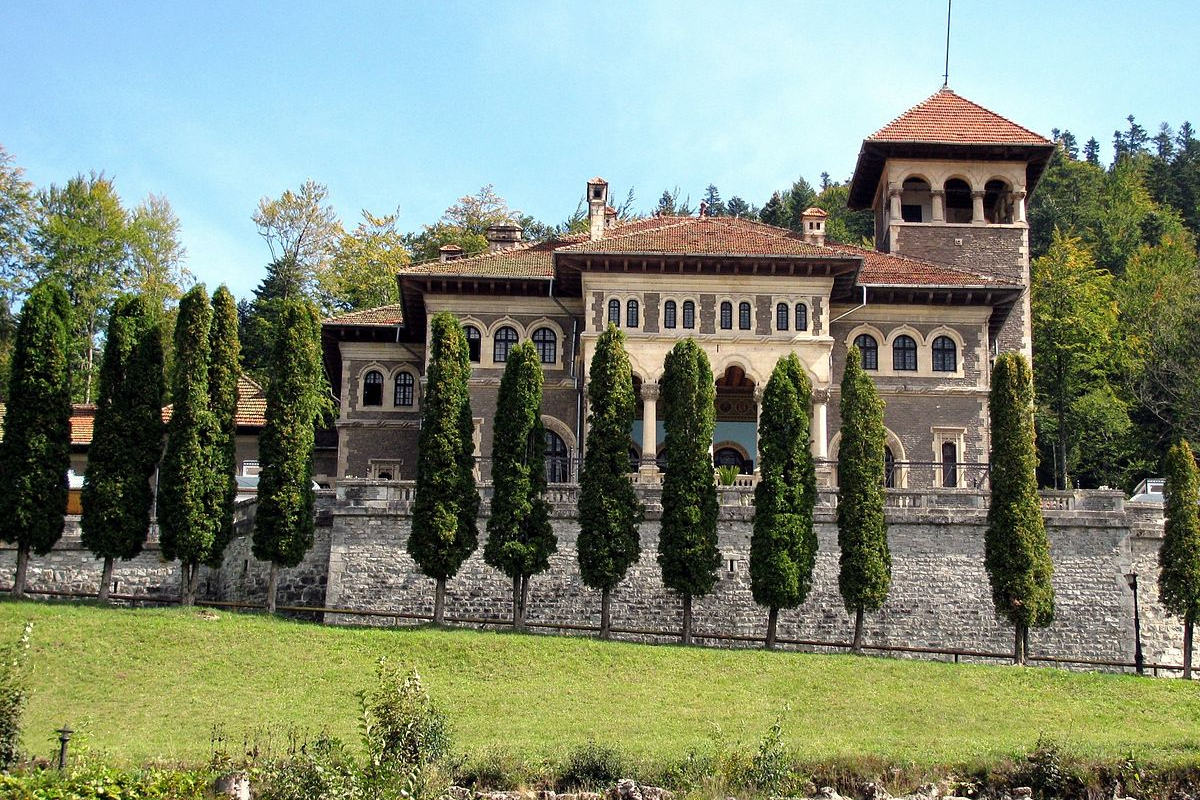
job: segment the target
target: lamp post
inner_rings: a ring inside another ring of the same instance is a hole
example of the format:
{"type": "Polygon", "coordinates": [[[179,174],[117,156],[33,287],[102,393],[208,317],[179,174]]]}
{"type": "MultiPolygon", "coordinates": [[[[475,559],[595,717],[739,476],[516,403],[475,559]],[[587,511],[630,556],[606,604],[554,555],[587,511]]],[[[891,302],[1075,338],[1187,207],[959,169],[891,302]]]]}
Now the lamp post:
{"type": "Polygon", "coordinates": [[[1138,576],[1136,572],[1131,572],[1125,575],[1125,579],[1133,594],[1134,606],[1135,659],[1135,667],[1137,675],[1144,675],[1144,664],[1142,646],[1140,634],[1140,614],[1138,600],[1138,576]]]}
{"type": "Polygon", "coordinates": [[[67,760],[68,743],[74,730],[64,727],[56,731],[59,735],[60,748],[58,762],[58,769],[61,771],[65,769],[67,760]]]}

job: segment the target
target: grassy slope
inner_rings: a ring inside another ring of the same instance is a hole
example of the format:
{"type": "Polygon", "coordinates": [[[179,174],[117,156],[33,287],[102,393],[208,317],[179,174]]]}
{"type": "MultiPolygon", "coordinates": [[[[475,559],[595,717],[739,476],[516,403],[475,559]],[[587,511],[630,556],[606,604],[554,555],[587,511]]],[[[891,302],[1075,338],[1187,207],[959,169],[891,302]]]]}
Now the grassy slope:
{"type": "Polygon", "coordinates": [[[185,610],[126,610],[0,600],[0,641],[13,641],[25,619],[34,619],[32,693],[26,719],[26,747],[48,755],[53,730],[65,723],[87,732],[91,743],[121,760],[207,759],[213,726],[221,726],[235,741],[264,727],[328,732],[356,741],[357,691],[371,682],[373,659],[385,654],[414,664],[452,720],[458,747],[473,751],[493,744],[531,757],[556,756],[594,737],[638,757],[672,759],[710,740],[715,722],[728,740],[754,744],[778,716],[788,744],[810,759],[870,755],[919,764],[972,762],[1028,751],[1042,733],[1081,755],[1116,758],[1130,753],[1166,763],[1200,759],[1200,684],[1116,675],[1074,674],[1051,669],[951,665],[884,659],[606,643],[585,639],[454,631],[332,628],[221,612],[213,620],[185,610]]]}

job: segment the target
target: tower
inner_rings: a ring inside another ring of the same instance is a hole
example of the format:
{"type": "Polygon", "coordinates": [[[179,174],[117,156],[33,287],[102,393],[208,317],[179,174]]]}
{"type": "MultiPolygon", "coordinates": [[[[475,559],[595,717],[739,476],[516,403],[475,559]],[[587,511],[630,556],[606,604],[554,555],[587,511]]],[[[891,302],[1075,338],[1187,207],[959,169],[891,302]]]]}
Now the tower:
{"type": "MultiPolygon", "coordinates": [[[[879,250],[964,269],[1029,289],[1029,242],[1026,203],[1056,146],[1051,141],[943,87],[863,141],[850,188],[849,207],[874,210],[876,246],[879,250]]],[[[1010,311],[991,346],[993,353],[1012,349],[1031,355],[1029,295],[1026,290],[1010,311]]]]}

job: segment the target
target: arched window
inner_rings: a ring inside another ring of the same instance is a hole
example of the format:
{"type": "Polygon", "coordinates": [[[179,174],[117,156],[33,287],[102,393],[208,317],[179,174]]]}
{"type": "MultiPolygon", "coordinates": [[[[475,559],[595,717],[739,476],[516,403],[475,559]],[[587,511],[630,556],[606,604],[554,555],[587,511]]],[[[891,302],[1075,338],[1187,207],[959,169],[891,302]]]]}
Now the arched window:
{"type": "Polygon", "coordinates": [[[382,406],[383,388],[383,375],[378,371],[372,370],[364,376],[362,395],[362,406],[382,406]]]}
{"type": "Polygon", "coordinates": [[[667,300],[664,305],[663,327],[667,329],[672,329],[676,328],[677,316],[677,303],[673,300],[667,300]]]}
{"type": "Polygon", "coordinates": [[[854,346],[859,349],[862,357],[862,365],[865,370],[878,370],[878,346],[877,342],[873,336],[864,333],[857,336],[854,341],[854,346]]]}
{"type": "Polygon", "coordinates": [[[481,342],[482,338],[479,329],[472,325],[468,325],[464,328],[468,344],[469,360],[473,363],[479,363],[481,359],[481,342]]]}
{"type": "Polygon", "coordinates": [[[547,428],[545,432],[545,458],[546,480],[550,483],[564,483],[570,481],[570,459],[567,447],[563,439],[555,432],[547,428]]]}
{"type": "Polygon", "coordinates": [[[682,324],[684,329],[693,329],[695,326],[695,305],[693,301],[688,300],[683,303],[683,319],[682,324]]]}
{"type": "Polygon", "coordinates": [[[627,303],[626,308],[626,326],[630,328],[639,328],[639,306],[638,301],[634,299],[630,299],[627,303]]]}
{"type": "Polygon", "coordinates": [[[957,445],[953,442],[943,442],[941,448],[942,486],[948,488],[952,488],[957,487],[958,483],[957,476],[957,445]]]}
{"type": "Polygon", "coordinates": [[[992,224],[1012,224],[1014,204],[1008,183],[998,179],[988,180],[985,186],[984,206],[985,214],[985,221],[992,224]]]}
{"type": "Polygon", "coordinates": [[[394,379],[394,406],[399,407],[410,407],[414,405],[414,394],[415,380],[413,374],[406,372],[399,372],[394,379]]]}
{"type": "Polygon", "coordinates": [[[789,330],[789,325],[790,317],[788,307],[786,303],[778,303],[776,310],[776,327],[778,331],[785,331],[789,330]]]}
{"type": "Polygon", "coordinates": [[[896,488],[896,462],[894,454],[890,446],[885,446],[884,458],[885,472],[885,488],[896,488]]]}
{"type": "Polygon", "coordinates": [[[752,322],[752,314],[750,302],[741,302],[739,305],[739,330],[750,330],[752,322]]]}
{"type": "Polygon", "coordinates": [[[720,328],[724,330],[728,330],[732,329],[732,303],[728,301],[723,301],[720,306],[720,328]]]}
{"type": "Polygon", "coordinates": [[[621,305],[619,300],[615,299],[611,299],[608,304],[608,322],[618,326],[620,325],[620,315],[621,305]]]}
{"type": "Polygon", "coordinates": [[[749,472],[747,461],[737,449],[730,447],[723,447],[715,451],[713,455],[714,465],[718,467],[723,466],[737,466],[740,472],[745,473],[749,472]]]}
{"type": "Polygon", "coordinates": [[[495,333],[493,347],[493,361],[496,363],[505,363],[512,348],[518,341],[518,335],[515,329],[509,326],[505,326],[498,329],[495,333]]]}
{"type": "Polygon", "coordinates": [[[555,364],[557,360],[557,336],[555,332],[548,328],[544,327],[536,330],[531,337],[538,352],[541,363],[546,364],[555,364]]]}
{"type": "Polygon", "coordinates": [[[953,372],[957,371],[956,343],[948,336],[939,336],[932,342],[932,370],[937,371],[953,372]]]}
{"type": "Polygon", "coordinates": [[[907,335],[899,335],[893,342],[892,348],[893,352],[893,369],[897,371],[917,371],[917,346],[915,340],[907,335]]]}
{"type": "Polygon", "coordinates": [[[808,311],[807,306],[803,303],[797,303],[795,306],[795,327],[797,331],[806,331],[808,328],[808,311]]]}
{"type": "Polygon", "coordinates": [[[947,223],[972,223],[973,211],[973,204],[970,185],[961,179],[953,178],[946,181],[944,185],[945,195],[945,215],[947,223]]]}
{"type": "Polygon", "coordinates": [[[901,213],[903,222],[927,222],[931,217],[931,195],[929,183],[918,177],[911,177],[904,180],[902,187],[901,204],[901,213]]]}

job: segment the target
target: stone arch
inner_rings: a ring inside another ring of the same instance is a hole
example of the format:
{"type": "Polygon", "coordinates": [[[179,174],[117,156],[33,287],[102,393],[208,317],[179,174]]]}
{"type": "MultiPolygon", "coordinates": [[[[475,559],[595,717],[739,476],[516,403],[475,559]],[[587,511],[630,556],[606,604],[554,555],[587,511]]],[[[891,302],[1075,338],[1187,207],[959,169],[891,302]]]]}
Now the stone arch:
{"type": "Polygon", "coordinates": [[[550,415],[542,414],[541,419],[543,425],[546,429],[554,431],[557,435],[561,437],[569,449],[573,452],[577,452],[577,439],[572,429],[565,423],[550,415]]]}
{"type": "Polygon", "coordinates": [[[1012,183],[1006,178],[997,176],[988,179],[983,185],[984,197],[984,221],[989,224],[1012,224],[1015,220],[1015,208],[1012,183]]]}
{"type": "Polygon", "coordinates": [[[386,376],[384,397],[389,401],[385,404],[395,409],[403,409],[407,411],[416,411],[420,409],[423,398],[420,373],[415,364],[401,364],[395,368],[386,376]],[[413,379],[413,402],[411,406],[398,406],[395,402],[395,392],[396,382],[401,374],[410,374],[413,379]]]}
{"type": "Polygon", "coordinates": [[[945,217],[947,223],[971,223],[973,218],[973,206],[972,193],[975,189],[969,175],[956,172],[947,176],[942,185],[945,196],[945,217]]]}
{"type": "MultiPolygon", "coordinates": [[[[892,430],[885,425],[885,447],[890,449],[897,463],[894,484],[893,488],[902,489],[907,488],[908,474],[908,457],[902,441],[892,430]]],[[[833,462],[832,478],[834,487],[839,486],[838,479],[837,461],[840,450],[841,429],[831,438],[828,449],[830,462],[833,462]]]]}

